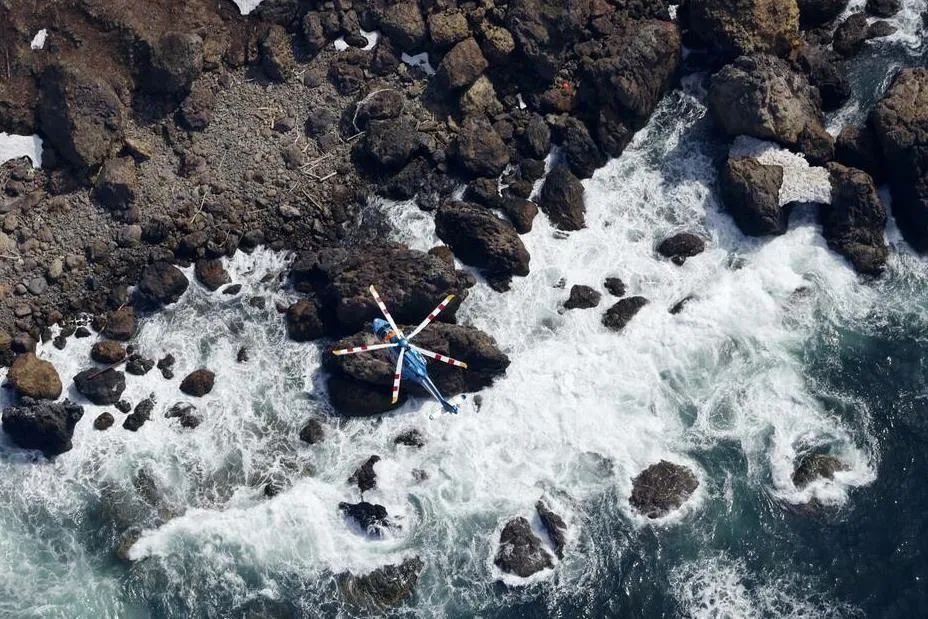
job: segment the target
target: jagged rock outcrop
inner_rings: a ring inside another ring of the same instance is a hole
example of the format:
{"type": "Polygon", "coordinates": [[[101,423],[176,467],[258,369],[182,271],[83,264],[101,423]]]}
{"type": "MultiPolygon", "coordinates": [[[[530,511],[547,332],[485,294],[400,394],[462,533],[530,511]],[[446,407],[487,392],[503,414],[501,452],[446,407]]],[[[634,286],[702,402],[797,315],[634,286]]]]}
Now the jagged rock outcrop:
{"type": "Polygon", "coordinates": [[[699,483],[693,471],[685,466],[662,460],[659,463],[649,466],[633,479],[633,487],[629,501],[634,510],[651,519],[660,518],[681,507],[697,488],[699,483]]]}
{"type": "Polygon", "coordinates": [[[834,478],[835,473],[849,470],[848,466],[838,458],[829,454],[819,453],[811,453],[800,458],[792,475],[792,482],[797,489],[801,490],[817,479],[826,479],[830,480],[834,478]]]}
{"type": "Polygon", "coordinates": [[[800,12],[796,0],[689,0],[686,9],[688,29],[707,46],[728,57],[754,53],[768,53],[783,57],[787,56],[799,43],[800,12]]]}
{"type": "Polygon", "coordinates": [[[905,239],[919,252],[928,251],[928,68],[920,67],[901,70],[871,114],[870,121],[879,142],[889,176],[893,202],[893,214],[905,239]]]}
{"type": "Polygon", "coordinates": [[[347,602],[355,607],[382,612],[399,605],[412,594],[425,563],[417,557],[412,557],[397,565],[389,565],[381,567],[365,575],[358,576],[348,573],[341,574],[338,578],[339,589],[347,602]]]}
{"type": "Polygon", "coordinates": [[[602,318],[603,325],[614,331],[621,331],[642,308],[649,303],[645,297],[639,296],[624,297],[610,307],[602,318]]]}
{"type": "Polygon", "coordinates": [[[793,71],[786,62],[770,55],[741,56],[713,76],[708,96],[709,110],[717,126],[729,136],[747,135],[762,139],[772,140],[802,152],[813,162],[820,163],[830,160],[834,152],[834,141],[822,124],[821,104],[818,92],[804,76],[793,71]]]}
{"type": "Polygon", "coordinates": [[[37,400],[56,400],[62,393],[62,384],[57,371],[51,362],[39,358],[32,352],[27,352],[16,356],[11,364],[7,377],[8,381],[18,395],[27,397],[37,400]]]}
{"type": "Polygon", "coordinates": [[[72,446],[73,429],[83,414],[83,408],[66,399],[63,403],[55,402],[39,402],[25,396],[18,405],[6,408],[2,414],[2,428],[17,446],[24,448],[41,450],[46,457],[52,457],[70,450],[72,446]]]}
{"type": "Polygon", "coordinates": [[[498,550],[493,563],[502,571],[519,577],[526,578],[542,570],[552,568],[553,564],[551,556],[543,546],[540,539],[534,534],[528,521],[523,517],[518,517],[509,521],[501,532],[498,550]]]}
{"type": "Polygon", "coordinates": [[[583,199],[584,193],[583,185],[567,166],[559,164],[554,166],[545,179],[541,191],[538,202],[538,206],[549,218],[556,227],[566,231],[577,230],[585,227],[585,208],[583,199]]]}

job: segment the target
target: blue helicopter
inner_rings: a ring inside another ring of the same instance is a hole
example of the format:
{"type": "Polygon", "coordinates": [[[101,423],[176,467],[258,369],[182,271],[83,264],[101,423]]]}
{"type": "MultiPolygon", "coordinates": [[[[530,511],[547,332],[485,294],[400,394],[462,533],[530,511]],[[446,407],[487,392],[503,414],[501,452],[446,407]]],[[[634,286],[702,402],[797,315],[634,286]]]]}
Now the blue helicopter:
{"type": "Polygon", "coordinates": [[[428,375],[426,357],[457,367],[467,369],[467,364],[452,358],[413,345],[409,342],[439,315],[455,296],[449,294],[407,337],[396,324],[373,284],[369,290],[386,320],[375,318],[373,322],[373,331],[382,343],[336,350],[332,353],[337,356],[385,349],[389,349],[396,362],[392,391],[392,405],[398,401],[400,384],[402,378],[416,382],[429,392],[440,403],[446,412],[457,413],[458,407],[450,403],[440,392],[428,375]]]}

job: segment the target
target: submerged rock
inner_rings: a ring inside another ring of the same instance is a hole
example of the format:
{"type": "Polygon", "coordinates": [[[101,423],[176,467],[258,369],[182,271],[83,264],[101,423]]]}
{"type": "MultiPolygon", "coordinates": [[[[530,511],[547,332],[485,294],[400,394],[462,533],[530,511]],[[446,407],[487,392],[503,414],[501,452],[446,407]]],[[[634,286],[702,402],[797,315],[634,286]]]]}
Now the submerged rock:
{"type": "Polygon", "coordinates": [[[509,521],[502,530],[500,537],[500,545],[493,563],[500,569],[507,573],[526,578],[544,569],[549,569],[553,567],[552,558],[542,545],[541,541],[533,532],[528,521],[523,517],[518,517],[509,521]]]}
{"type": "Polygon", "coordinates": [[[677,509],[693,494],[699,483],[694,473],[687,467],[662,460],[658,463],[650,466],[633,479],[633,487],[629,502],[637,512],[651,519],[660,518],[677,509]]]}
{"type": "Polygon", "coordinates": [[[94,429],[101,431],[105,430],[109,428],[114,424],[115,420],[112,414],[108,412],[103,412],[94,419],[93,425],[94,429]]]}
{"type": "Polygon", "coordinates": [[[631,320],[648,302],[646,298],[639,296],[634,296],[621,299],[608,309],[602,320],[603,325],[614,331],[621,331],[631,320]]]}
{"type": "MultiPolygon", "coordinates": [[[[429,374],[447,398],[460,393],[477,391],[491,384],[496,378],[504,373],[509,364],[509,358],[499,350],[494,339],[475,328],[441,323],[432,323],[416,337],[416,344],[424,348],[468,363],[466,370],[437,362],[429,362],[429,374]]],[[[322,366],[329,371],[327,386],[332,404],[341,414],[355,416],[379,414],[393,408],[390,392],[395,364],[388,351],[381,350],[363,354],[341,356],[325,355],[322,366]]],[[[373,336],[363,332],[335,343],[334,349],[369,344],[373,336]]],[[[411,381],[402,381],[400,403],[411,393],[423,398],[429,395],[411,381]]],[[[413,328],[400,325],[407,333],[413,328]]]]}
{"type": "Polygon", "coordinates": [[[197,414],[197,408],[191,404],[184,402],[177,402],[170,407],[164,414],[165,418],[174,418],[178,419],[182,427],[192,429],[197,427],[201,423],[201,419],[197,414]]]}
{"type": "Polygon", "coordinates": [[[551,510],[544,501],[540,500],[535,505],[536,511],[546,531],[554,546],[556,556],[560,559],[563,558],[563,551],[566,545],[566,536],[567,526],[563,518],[551,510]]]}
{"type": "Polygon", "coordinates": [[[300,440],[311,445],[321,443],[325,437],[325,433],[322,425],[317,419],[310,419],[303,427],[300,431],[299,436],[300,440]]]}
{"type": "Polygon", "coordinates": [[[2,414],[2,428],[17,446],[27,449],[38,449],[48,458],[69,451],[72,447],[72,438],[75,425],[83,416],[83,408],[69,400],[62,402],[40,402],[24,396],[19,405],[6,408],[2,414]]]}
{"type": "Polygon", "coordinates": [[[404,560],[401,564],[383,566],[365,575],[358,576],[348,573],[341,574],[338,579],[339,588],[346,601],[357,607],[385,610],[399,605],[410,596],[417,582],[424,565],[418,556],[404,560]]]}
{"type": "Polygon", "coordinates": [[[411,429],[406,431],[395,437],[394,444],[400,445],[400,444],[412,447],[420,448],[425,445],[425,441],[420,431],[416,429],[411,429]]]}
{"type": "Polygon", "coordinates": [[[352,474],[348,481],[351,484],[357,485],[362,494],[367,491],[376,487],[376,482],[377,476],[373,466],[382,459],[378,455],[373,455],[352,474]]]}
{"type": "Polygon", "coordinates": [[[818,478],[832,480],[835,473],[849,470],[848,466],[838,458],[828,454],[814,453],[806,455],[799,459],[798,463],[792,475],[792,482],[797,489],[801,490],[818,478]]]}
{"type": "Polygon", "coordinates": [[[106,369],[91,368],[83,371],[73,377],[76,390],[96,405],[108,405],[115,404],[119,399],[126,386],[124,374],[112,368],[106,369]]]}
{"type": "Polygon", "coordinates": [[[215,375],[212,371],[204,368],[200,368],[187,375],[182,381],[180,385],[180,390],[185,394],[196,397],[201,397],[211,392],[214,385],[215,375]]]}
{"type": "Polygon", "coordinates": [[[62,393],[62,384],[57,371],[51,362],[38,358],[32,351],[17,355],[14,359],[7,374],[8,381],[19,395],[39,400],[56,400],[62,393]]]}

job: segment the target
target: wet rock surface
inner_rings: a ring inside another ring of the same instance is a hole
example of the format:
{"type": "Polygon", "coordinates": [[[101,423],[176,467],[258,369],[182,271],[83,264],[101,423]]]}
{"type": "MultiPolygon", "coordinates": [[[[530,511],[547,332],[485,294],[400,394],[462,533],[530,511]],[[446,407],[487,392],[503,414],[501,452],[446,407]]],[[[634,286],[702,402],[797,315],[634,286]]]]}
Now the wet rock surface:
{"type": "Polygon", "coordinates": [[[720,177],[720,192],[724,205],[744,234],[758,236],[782,234],[786,232],[788,221],[788,211],[780,205],[779,194],[783,179],[783,170],[781,166],[765,165],[750,157],[738,158],[730,157],[722,169],[720,177]]]}
{"type": "Polygon", "coordinates": [[[373,609],[381,611],[401,605],[413,592],[425,564],[417,557],[412,557],[397,565],[389,565],[381,567],[367,574],[358,576],[348,573],[340,575],[338,579],[339,588],[344,598],[355,607],[373,609]]]}
{"type": "Polygon", "coordinates": [[[585,285],[575,285],[571,287],[568,299],[564,303],[564,308],[569,310],[572,309],[589,309],[597,306],[601,299],[601,293],[590,287],[585,285]]]}
{"type": "Polygon", "coordinates": [[[649,466],[632,480],[632,491],[629,501],[635,511],[651,519],[660,518],[681,507],[697,488],[699,483],[695,475],[688,467],[662,460],[659,463],[649,466]]]}
{"type": "Polygon", "coordinates": [[[195,397],[201,397],[211,392],[215,381],[215,375],[212,371],[205,368],[200,368],[187,375],[182,381],[179,388],[185,394],[195,397]]]}
{"type": "Polygon", "coordinates": [[[602,322],[605,326],[614,331],[621,331],[644,306],[648,304],[648,300],[640,296],[633,296],[624,298],[617,302],[609,308],[603,317],[602,322]]]}
{"type": "Polygon", "coordinates": [[[499,546],[493,562],[502,571],[519,577],[526,578],[545,569],[553,568],[552,558],[542,544],[541,540],[534,534],[528,521],[523,516],[511,520],[505,525],[500,535],[499,546]]]}
{"type": "Polygon", "coordinates": [[[563,553],[567,540],[566,534],[567,530],[567,526],[563,518],[552,510],[545,502],[540,500],[536,503],[535,508],[546,532],[554,545],[555,553],[559,559],[563,559],[563,553]]]}
{"type": "Polygon", "coordinates": [[[78,392],[96,405],[108,405],[115,404],[119,399],[126,386],[125,375],[114,369],[104,369],[92,368],[83,371],[73,377],[74,385],[78,392]]]}
{"type": "Polygon", "coordinates": [[[888,248],[884,239],[884,230],[886,222],[886,212],[872,178],[866,172],[834,163],[828,165],[832,187],[831,204],[820,206],[819,213],[824,235],[830,247],[847,258],[858,272],[870,275],[877,275],[883,270],[888,256],[888,248]]]}
{"type": "Polygon", "coordinates": [[[804,456],[799,459],[791,478],[797,489],[801,490],[817,479],[824,479],[833,480],[835,473],[849,470],[848,466],[838,458],[830,454],[818,453],[812,453],[804,456]]]}
{"type": "Polygon", "coordinates": [[[2,410],[2,429],[17,446],[27,449],[38,449],[48,458],[71,450],[74,427],[83,415],[83,408],[67,399],[63,402],[42,402],[24,396],[19,404],[2,410]]]}
{"type": "Polygon", "coordinates": [[[385,507],[381,505],[363,501],[353,504],[345,502],[339,503],[339,509],[344,515],[348,519],[361,529],[361,531],[372,537],[376,538],[383,537],[384,529],[392,526],[388,518],[388,513],[385,507]]]}

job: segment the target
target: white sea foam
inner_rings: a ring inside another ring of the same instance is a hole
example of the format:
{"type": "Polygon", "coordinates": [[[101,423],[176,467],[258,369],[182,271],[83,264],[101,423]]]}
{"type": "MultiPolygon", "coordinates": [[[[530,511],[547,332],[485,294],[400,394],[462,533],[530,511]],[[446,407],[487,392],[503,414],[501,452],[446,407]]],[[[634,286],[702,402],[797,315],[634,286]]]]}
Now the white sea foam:
{"type": "Polygon", "coordinates": [[[763,164],[781,166],[783,170],[783,180],[779,193],[779,202],[782,206],[793,202],[831,204],[831,187],[828,171],[823,167],[810,165],[802,154],[795,153],[777,144],[747,136],[738,136],[734,141],[730,150],[730,157],[753,157],[763,164]]]}

